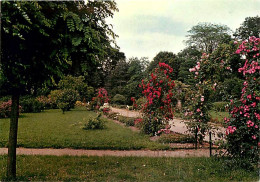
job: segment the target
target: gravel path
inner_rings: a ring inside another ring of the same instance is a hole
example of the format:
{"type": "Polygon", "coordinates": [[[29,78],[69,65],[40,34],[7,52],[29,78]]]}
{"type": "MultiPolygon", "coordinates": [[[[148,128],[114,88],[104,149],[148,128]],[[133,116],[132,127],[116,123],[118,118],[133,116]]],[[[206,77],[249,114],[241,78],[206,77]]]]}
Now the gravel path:
{"type": "MultiPolygon", "coordinates": [[[[185,121],[181,119],[175,118],[171,120],[170,119],[169,123],[171,126],[170,130],[171,130],[178,133],[187,134],[189,133],[185,124],[185,122],[189,122],[190,121],[185,121]]],[[[124,116],[131,117],[142,117],[141,113],[136,111],[130,111],[126,109],[122,109],[114,108],[112,106],[111,110],[112,112],[116,112],[124,116]]],[[[225,128],[221,127],[217,127],[219,128],[218,132],[225,133],[225,128]]],[[[215,136],[212,135],[212,140],[214,141],[219,139],[219,137],[215,136]]],[[[205,137],[205,141],[209,141],[209,137],[207,134],[205,137]]]]}
{"type": "MultiPolygon", "coordinates": [[[[94,150],[72,149],[66,149],[68,148],[62,149],[43,149],[23,148],[17,148],[17,155],[46,155],[61,156],[65,155],[74,156],[118,156],[123,157],[128,156],[149,157],[209,157],[209,149],[187,150],[162,151],[140,150],[130,150],[126,151],[110,150],[94,150]]],[[[4,155],[8,153],[8,149],[6,148],[0,148],[0,155],[4,155]]],[[[213,151],[214,155],[215,151],[213,151]]]]}

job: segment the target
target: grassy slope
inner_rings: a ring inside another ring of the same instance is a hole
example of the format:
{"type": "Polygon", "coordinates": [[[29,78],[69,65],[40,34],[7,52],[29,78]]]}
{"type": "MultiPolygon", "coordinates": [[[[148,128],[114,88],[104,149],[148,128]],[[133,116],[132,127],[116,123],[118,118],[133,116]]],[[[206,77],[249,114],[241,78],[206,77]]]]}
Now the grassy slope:
{"type": "MultiPolygon", "coordinates": [[[[143,149],[147,148],[152,149],[166,149],[168,146],[160,144],[150,141],[148,137],[132,131],[128,128],[118,125],[111,121],[106,121],[107,128],[103,130],[85,130],[81,129],[85,119],[97,115],[93,112],[87,111],[81,107],[63,114],[60,110],[48,110],[41,113],[26,113],[21,116],[19,120],[18,139],[18,146],[32,148],[72,148],[95,149],[116,149],[120,150],[131,149],[143,149]]],[[[9,119],[0,119],[0,147],[6,146],[8,139],[9,123],[9,119]]]]}
{"type": "MultiPolygon", "coordinates": [[[[157,158],[135,157],[74,157],[64,156],[60,157],[52,156],[18,156],[18,168],[17,172],[18,180],[28,181],[29,180],[46,181],[44,180],[53,181],[69,181],[73,180],[86,181],[214,181],[218,182],[233,181],[257,181],[258,179],[257,169],[249,171],[240,168],[232,170],[224,167],[225,165],[222,160],[216,160],[213,158],[157,158]]],[[[0,156],[4,160],[0,160],[0,180],[4,179],[6,168],[5,169],[6,156],[0,156]]]]}

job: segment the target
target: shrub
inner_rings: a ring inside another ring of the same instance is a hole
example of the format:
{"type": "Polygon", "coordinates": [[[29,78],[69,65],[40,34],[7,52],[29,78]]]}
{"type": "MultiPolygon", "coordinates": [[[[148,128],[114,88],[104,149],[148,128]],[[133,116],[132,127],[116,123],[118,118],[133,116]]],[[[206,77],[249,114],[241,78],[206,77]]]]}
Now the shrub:
{"type": "Polygon", "coordinates": [[[166,126],[160,121],[162,120],[157,120],[156,118],[152,118],[144,117],[142,121],[143,122],[138,123],[137,127],[141,129],[142,133],[152,135],[156,134],[159,130],[164,128],[166,126]]]}
{"type": "Polygon", "coordinates": [[[84,126],[83,129],[87,130],[100,129],[104,129],[105,127],[105,122],[102,118],[101,120],[101,115],[100,113],[97,117],[93,118],[89,118],[87,122],[84,126]]]}
{"type": "Polygon", "coordinates": [[[54,106],[55,104],[57,108],[58,103],[57,102],[58,96],[59,98],[62,94],[62,90],[53,90],[53,92],[52,90],[48,96],[50,99],[52,104],[53,102],[54,106]]]}
{"type": "MultiPolygon", "coordinates": [[[[0,102],[0,118],[6,118],[10,117],[11,113],[11,109],[12,101],[10,100],[6,102],[0,102]]],[[[19,114],[21,111],[21,106],[19,106],[19,114]]]]}
{"type": "Polygon", "coordinates": [[[35,98],[29,95],[25,96],[22,96],[20,100],[20,104],[22,107],[22,112],[27,113],[32,113],[30,112],[34,113],[41,112],[43,109],[44,111],[44,104],[40,102],[35,98]]]}
{"type": "Polygon", "coordinates": [[[227,110],[227,107],[229,103],[227,102],[214,102],[213,105],[213,110],[217,111],[218,112],[223,112],[227,110]]]}
{"type": "Polygon", "coordinates": [[[57,104],[53,102],[50,96],[46,97],[48,96],[45,96],[41,95],[43,96],[39,96],[35,99],[37,100],[43,105],[44,109],[53,109],[57,108],[57,104]]]}
{"type": "Polygon", "coordinates": [[[134,125],[135,118],[123,116],[119,115],[117,118],[117,120],[123,123],[127,126],[134,126],[135,124],[134,125]]]}
{"type": "Polygon", "coordinates": [[[63,90],[70,89],[77,91],[79,95],[79,99],[82,101],[88,97],[88,86],[85,82],[84,84],[84,78],[83,76],[75,77],[74,77],[70,75],[64,77],[59,81],[58,85],[59,89],[63,90]]]}
{"type": "Polygon", "coordinates": [[[114,104],[122,105],[125,104],[126,100],[125,96],[118,94],[117,94],[113,97],[112,102],[114,104]]]}
{"type": "Polygon", "coordinates": [[[73,108],[74,108],[76,102],[79,96],[77,91],[76,91],[72,89],[65,89],[61,91],[57,98],[57,104],[59,108],[63,111],[63,113],[66,111],[68,111],[73,108]]]}
{"type": "Polygon", "coordinates": [[[96,109],[98,110],[101,106],[103,106],[104,103],[108,103],[109,101],[108,93],[107,93],[106,89],[102,88],[100,88],[99,90],[98,88],[97,95],[97,96],[92,98],[92,100],[89,106],[89,109],[93,110],[96,109]]]}
{"type": "Polygon", "coordinates": [[[107,116],[109,118],[115,120],[118,118],[118,113],[114,112],[109,112],[107,116]]]}
{"type": "Polygon", "coordinates": [[[9,102],[7,101],[11,100],[11,96],[4,96],[0,98],[0,102],[9,102]]]}
{"type": "Polygon", "coordinates": [[[136,102],[137,108],[139,110],[141,110],[146,102],[146,99],[143,97],[139,98],[136,102]]]}
{"type": "Polygon", "coordinates": [[[159,139],[158,142],[163,143],[193,143],[194,141],[194,137],[187,135],[175,133],[173,134],[162,134],[159,139]]]}

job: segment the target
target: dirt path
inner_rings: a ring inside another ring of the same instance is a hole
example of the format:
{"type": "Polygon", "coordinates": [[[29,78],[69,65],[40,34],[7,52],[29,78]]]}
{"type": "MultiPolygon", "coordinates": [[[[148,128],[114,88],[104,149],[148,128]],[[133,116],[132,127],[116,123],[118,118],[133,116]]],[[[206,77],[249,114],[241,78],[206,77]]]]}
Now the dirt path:
{"type": "MultiPolygon", "coordinates": [[[[74,156],[118,156],[123,157],[128,156],[149,157],[209,157],[209,151],[208,149],[188,150],[182,150],[166,151],[162,151],[140,150],[130,150],[126,151],[108,150],[94,150],[72,149],[43,149],[23,148],[17,148],[17,155],[46,155],[61,156],[65,155],[74,156]]],[[[7,154],[8,150],[7,148],[0,148],[0,155],[3,155],[7,154]]],[[[214,155],[215,151],[213,151],[214,155]]]]}
{"type": "MultiPolygon", "coordinates": [[[[170,119],[169,123],[171,126],[170,130],[171,130],[178,133],[187,134],[189,133],[187,128],[185,122],[190,122],[177,118],[175,118],[171,120],[170,119]]],[[[112,112],[116,112],[120,114],[121,115],[129,117],[142,117],[141,113],[136,111],[130,111],[126,109],[122,109],[114,108],[112,106],[111,110],[112,112]]],[[[218,133],[219,132],[225,133],[225,129],[223,127],[219,127],[218,133]]],[[[212,134],[212,140],[214,141],[220,139],[218,136],[213,136],[212,134]]],[[[205,137],[205,141],[209,141],[209,137],[207,134],[205,137]]]]}

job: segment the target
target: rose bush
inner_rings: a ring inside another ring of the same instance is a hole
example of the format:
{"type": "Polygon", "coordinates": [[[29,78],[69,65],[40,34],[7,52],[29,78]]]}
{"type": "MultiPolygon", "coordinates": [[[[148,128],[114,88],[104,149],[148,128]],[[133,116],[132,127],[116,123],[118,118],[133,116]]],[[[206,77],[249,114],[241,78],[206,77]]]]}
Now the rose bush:
{"type": "Polygon", "coordinates": [[[243,74],[244,80],[242,92],[241,96],[239,100],[231,100],[230,105],[231,105],[230,110],[231,118],[225,118],[225,122],[227,123],[226,133],[227,145],[227,150],[229,154],[233,157],[237,159],[247,159],[251,162],[257,162],[259,158],[259,144],[260,146],[259,138],[260,110],[259,106],[260,96],[260,80],[259,76],[260,70],[259,58],[260,54],[260,38],[250,37],[249,40],[245,40],[240,43],[241,44],[237,43],[238,47],[235,54],[240,54],[242,62],[242,66],[238,69],[238,72],[243,74]]]}
{"type": "Polygon", "coordinates": [[[138,86],[143,89],[142,93],[146,99],[146,101],[142,109],[145,116],[142,122],[143,124],[142,129],[145,133],[154,135],[168,123],[169,119],[173,119],[173,106],[172,102],[173,94],[173,88],[175,85],[174,81],[170,79],[169,75],[174,71],[168,64],[159,62],[159,64],[151,74],[148,81],[142,80],[142,84],[138,86]]]}

